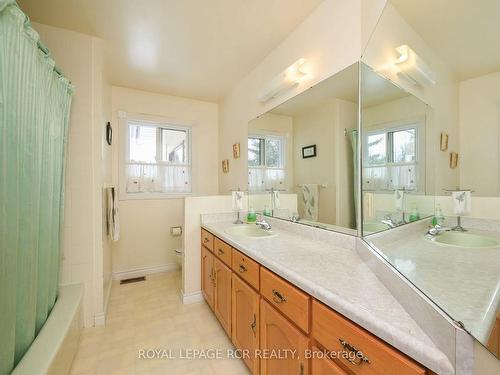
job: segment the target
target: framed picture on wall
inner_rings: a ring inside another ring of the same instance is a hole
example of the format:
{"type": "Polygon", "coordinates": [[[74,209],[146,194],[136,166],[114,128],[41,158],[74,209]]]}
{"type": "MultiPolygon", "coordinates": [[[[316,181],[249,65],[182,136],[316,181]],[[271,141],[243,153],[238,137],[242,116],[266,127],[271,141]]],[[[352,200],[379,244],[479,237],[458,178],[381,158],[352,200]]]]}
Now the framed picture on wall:
{"type": "Polygon", "coordinates": [[[315,157],[317,156],[316,149],[316,145],[311,145],[303,147],[302,148],[302,158],[308,158],[315,157]]]}
{"type": "Polygon", "coordinates": [[[222,162],[222,169],[223,173],[228,173],[229,171],[229,161],[228,159],[224,159],[222,162]]]}

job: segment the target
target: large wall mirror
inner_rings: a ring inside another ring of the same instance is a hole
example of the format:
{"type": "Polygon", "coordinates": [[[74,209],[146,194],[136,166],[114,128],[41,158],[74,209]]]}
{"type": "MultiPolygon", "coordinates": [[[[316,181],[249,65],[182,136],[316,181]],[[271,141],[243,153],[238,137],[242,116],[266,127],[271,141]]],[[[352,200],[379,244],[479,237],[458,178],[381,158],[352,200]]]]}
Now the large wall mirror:
{"type": "Polygon", "coordinates": [[[362,58],[365,64],[361,70],[361,120],[363,233],[366,241],[376,249],[401,273],[495,355],[499,358],[500,250],[500,52],[498,15],[500,11],[500,1],[488,0],[473,3],[465,0],[433,1],[391,0],[387,4],[362,58]]]}
{"type": "Polygon", "coordinates": [[[249,207],[261,213],[303,224],[352,234],[356,234],[355,175],[355,151],[358,123],[358,62],[253,120],[248,125],[248,171],[249,207]],[[294,201],[285,203],[284,199],[294,201]]]}

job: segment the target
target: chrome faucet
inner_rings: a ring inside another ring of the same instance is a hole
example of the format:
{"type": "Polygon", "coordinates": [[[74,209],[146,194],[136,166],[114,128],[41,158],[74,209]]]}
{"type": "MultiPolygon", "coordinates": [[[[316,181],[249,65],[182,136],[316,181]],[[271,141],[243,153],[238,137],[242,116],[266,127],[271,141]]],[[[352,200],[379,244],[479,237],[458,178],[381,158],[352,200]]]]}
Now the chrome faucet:
{"type": "Polygon", "coordinates": [[[443,232],[453,230],[450,228],[441,226],[441,225],[438,224],[433,227],[429,228],[427,235],[433,236],[433,237],[438,235],[443,232]]]}
{"type": "Polygon", "coordinates": [[[259,220],[256,221],[256,225],[259,225],[261,229],[268,231],[272,229],[272,227],[270,223],[269,223],[261,216],[259,220]]]}
{"type": "Polygon", "coordinates": [[[395,228],[399,225],[392,219],[391,215],[386,215],[384,219],[380,221],[382,222],[381,223],[388,225],[391,228],[395,228]]]}
{"type": "Polygon", "coordinates": [[[295,223],[299,222],[300,221],[300,217],[298,213],[294,213],[291,218],[291,221],[295,223]]]}

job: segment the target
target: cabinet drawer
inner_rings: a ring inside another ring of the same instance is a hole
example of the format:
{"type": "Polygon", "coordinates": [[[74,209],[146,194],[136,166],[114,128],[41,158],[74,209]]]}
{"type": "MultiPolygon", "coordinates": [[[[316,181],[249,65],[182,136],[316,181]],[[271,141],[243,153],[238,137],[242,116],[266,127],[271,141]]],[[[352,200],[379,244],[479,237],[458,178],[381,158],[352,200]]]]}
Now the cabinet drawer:
{"type": "Polygon", "coordinates": [[[325,352],[320,350],[314,346],[312,348],[312,354],[311,365],[312,375],[349,375],[333,361],[334,360],[323,353],[325,352]]]}
{"type": "Polygon", "coordinates": [[[335,351],[339,353],[339,361],[356,374],[363,375],[408,375],[425,374],[427,370],[406,356],[339,314],[318,302],[313,300],[312,307],[312,337],[329,351],[335,351]]]}
{"type": "Polygon", "coordinates": [[[232,268],[234,272],[248,283],[257,290],[259,290],[259,264],[250,258],[233,248],[232,251],[232,268]]]}
{"type": "Polygon", "coordinates": [[[214,248],[214,236],[209,232],[202,228],[201,231],[201,242],[203,246],[204,246],[208,249],[213,252],[214,248]]]}
{"type": "Polygon", "coordinates": [[[285,315],[301,329],[308,334],[309,330],[309,309],[310,299],[309,295],[303,292],[278,276],[262,267],[260,275],[261,281],[261,295],[265,298],[276,308],[285,315]]]}
{"type": "Polygon", "coordinates": [[[221,240],[219,238],[215,237],[214,246],[214,254],[227,265],[231,268],[231,263],[232,251],[231,246],[227,244],[221,240]]]}

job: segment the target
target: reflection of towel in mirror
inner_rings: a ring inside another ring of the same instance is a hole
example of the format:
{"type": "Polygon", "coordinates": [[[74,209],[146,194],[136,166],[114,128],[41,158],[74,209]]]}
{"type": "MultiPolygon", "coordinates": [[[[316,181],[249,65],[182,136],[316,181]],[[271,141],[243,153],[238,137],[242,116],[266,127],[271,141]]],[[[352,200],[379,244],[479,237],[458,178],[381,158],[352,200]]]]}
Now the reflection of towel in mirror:
{"type": "Polygon", "coordinates": [[[106,188],[107,202],[107,220],[108,234],[113,241],[118,241],[120,234],[120,228],[118,216],[118,195],[116,189],[113,187],[106,188]]]}
{"type": "Polygon", "coordinates": [[[315,221],[319,220],[318,219],[318,201],[319,197],[318,186],[317,184],[302,184],[302,191],[303,211],[303,218],[315,221]]]}
{"type": "Polygon", "coordinates": [[[471,191],[453,191],[452,194],[454,214],[457,215],[465,215],[470,213],[471,209],[471,191]]]}
{"type": "Polygon", "coordinates": [[[394,196],[395,202],[395,209],[399,211],[403,211],[404,209],[404,192],[400,190],[395,190],[394,196]]]}
{"type": "Polygon", "coordinates": [[[232,194],[232,209],[235,210],[242,210],[243,208],[243,199],[244,193],[241,191],[233,191],[232,194]]]}
{"type": "Polygon", "coordinates": [[[280,208],[280,192],[275,190],[273,190],[271,194],[272,194],[272,208],[275,209],[280,208]]]}

